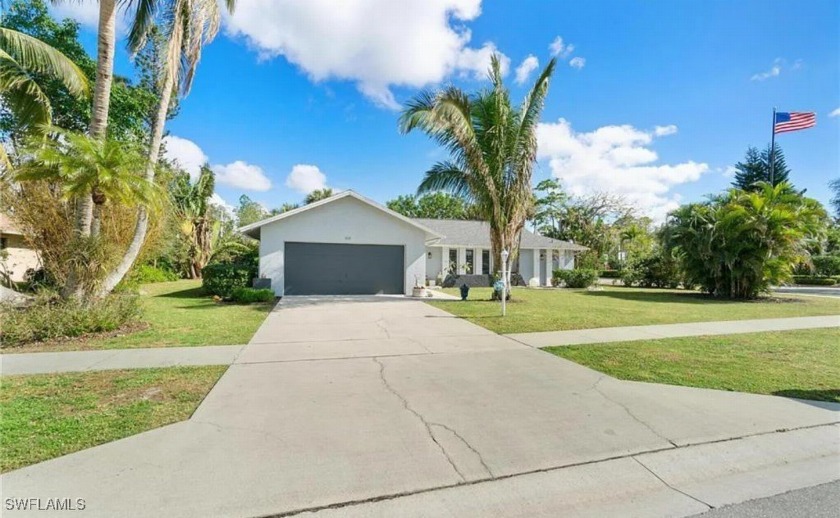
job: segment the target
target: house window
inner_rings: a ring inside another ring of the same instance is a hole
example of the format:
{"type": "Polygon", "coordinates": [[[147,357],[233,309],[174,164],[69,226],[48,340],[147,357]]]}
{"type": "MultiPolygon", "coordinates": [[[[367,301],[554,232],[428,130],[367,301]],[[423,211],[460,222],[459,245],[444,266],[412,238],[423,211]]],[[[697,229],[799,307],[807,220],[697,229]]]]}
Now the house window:
{"type": "Polygon", "coordinates": [[[482,274],[486,275],[490,273],[490,250],[482,250],[482,274]]]}
{"type": "Polygon", "coordinates": [[[448,273],[458,274],[458,250],[450,247],[449,252],[449,260],[448,273]]]}
{"type": "Polygon", "coordinates": [[[466,274],[474,274],[474,249],[466,249],[466,262],[465,266],[466,274]]]}

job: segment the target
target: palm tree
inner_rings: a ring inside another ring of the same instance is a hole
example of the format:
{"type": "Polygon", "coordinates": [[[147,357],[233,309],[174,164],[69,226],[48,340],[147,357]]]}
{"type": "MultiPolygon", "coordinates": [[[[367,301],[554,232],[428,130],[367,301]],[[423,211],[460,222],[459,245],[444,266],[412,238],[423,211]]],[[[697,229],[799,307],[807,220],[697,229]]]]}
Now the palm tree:
{"type": "MultiPolygon", "coordinates": [[[[146,160],[145,179],[150,183],[154,182],[155,170],[160,157],[161,143],[173,92],[177,89],[184,97],[188,94],[200,59],[203,47],[214,39],[220,27],[221,13],[217,0],[168,0],[164,2],[152,0],[139,0],[136,16],[128,38],[132,52],[138,52],[146,45],[147,37],[158,15],[163,21],[159,28],[165,42],[163,52],[164,59],[160,66],[158,81],[160,97],[156,113],[152,122],[151,137],[146,160]]],[[[119,283],[134,263],[145,240],[148,229],[148,213],[144,207],[140,206],[132,240],[119,264],[106,278],[102,286],[102,293],[108,293],[119,283]]],[[[233,12],[237,0],[224,0],[229,12],[233,12]]]]}
{"type": "MultiPolygon", "coordinates": [[[[57,183],[62,188],[64,199],[92,199],[90,235],[80,236],[79,255],[84,255],[89,248],[87,240],[99,238],[102,212],[107,202],[123,205],[157,206],[159,198],[157,189],[140,175],[144,161],[139,149],[127,143],[54,128],[47,130],[47,138],[33,139],[24,154],[31,157],[19,167],[14,180],[21,181],[36,181],[43,180],[57,183]]],[[[83,295],[83,289],[79,275],[71,272],[72,279],[65,284],[62,295],[66,297],[83,295]]]]}
{"type": "Polygon", "coordinates": [[[511,105],[509,92],[504,85],[498,56],[493,55],[489,75],[493,88],[470,95],[453,86],[438,92],[424,92],[409,102],[400,119],[400,129],[404,134],[419,128],[449,151],[450,159],[440,162],[427,171],[417,193],[446,191],[474,205],[490,224],[491,252],[496,265],[500,265],[501,250],[508,249],[512,265],[518,256],[521,231],[534,206],[534,198],[531,185],[533,167],[536,160],[537,145],[536,130],[556,61],[550,61],[520,106],[516,108],[511,105]]]}
{"type": "MultiPolygon", "coordinates": [[[[0,93],[5,104],[27,128],[36,128],[52,124],[51,102],[33,77],[32,73],[46,75],[60,80],[71,94],[78,97],[83,97],[89,94],[88,80],[78,66],[56,49],[37,39],[20,32],[0,26],[0,93]]],[[[0,144],[0,165],[9,170],[11,166],[4,148],[0,144]]]]}
{"type": "Polygon", "coordinates": [[[307,194],[304,200],[304,204],[307,205],[333,196],[333,189],[328,187],[323,188],[314,190],[307,194]]]}

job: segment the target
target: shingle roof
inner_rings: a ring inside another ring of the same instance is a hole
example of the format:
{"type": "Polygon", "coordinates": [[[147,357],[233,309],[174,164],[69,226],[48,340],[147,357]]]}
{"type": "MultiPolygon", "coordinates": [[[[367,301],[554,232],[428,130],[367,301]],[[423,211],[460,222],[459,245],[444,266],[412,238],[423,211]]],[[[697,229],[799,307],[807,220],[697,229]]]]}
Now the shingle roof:
{"type": "MultiPolygon", "coordinates": [[[[490,248],[490,228],[488,223],[484,221],[439,219],[413,218],[418,223],[435,231],[444,237],[436,244],[444,246],[457,246],[490,248]]],[[[565,241],[557,240],[523,229],[521,237],[520,247],[524,249],[544,248],[553,249],[565,249],[581,251],[587,250],[587,247],[565,241]]]]}

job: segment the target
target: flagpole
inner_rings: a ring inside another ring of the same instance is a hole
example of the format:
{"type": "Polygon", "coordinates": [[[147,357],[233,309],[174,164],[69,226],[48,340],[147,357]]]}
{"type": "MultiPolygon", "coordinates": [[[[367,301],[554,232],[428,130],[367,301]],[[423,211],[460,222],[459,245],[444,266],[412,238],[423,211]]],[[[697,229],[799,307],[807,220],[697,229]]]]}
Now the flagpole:
{"type": "Polygon", "coordinates": [[[774,187],[774,173],[775,151],[775,135],[776,113],[776,106],[773,109],[773,118],[771,128],[771,139],[770,162],[770,185],[774,187]]]}

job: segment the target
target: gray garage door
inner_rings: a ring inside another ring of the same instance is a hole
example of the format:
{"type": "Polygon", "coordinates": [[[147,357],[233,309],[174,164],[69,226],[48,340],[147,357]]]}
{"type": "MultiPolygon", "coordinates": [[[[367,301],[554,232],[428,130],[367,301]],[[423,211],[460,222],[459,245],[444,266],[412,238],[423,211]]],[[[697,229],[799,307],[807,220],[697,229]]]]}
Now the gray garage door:
{"type": "Polygon", "coordinates": [[[364,294],[404,294],[404,255],[403,246],[335,244],[285,242],[285,295],[364,294]]]}

